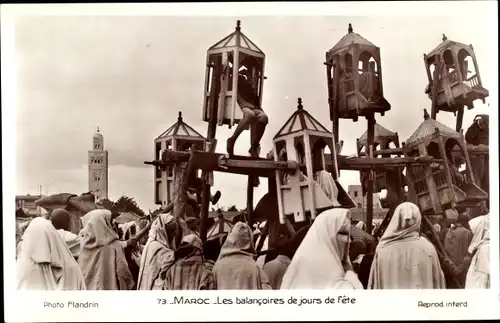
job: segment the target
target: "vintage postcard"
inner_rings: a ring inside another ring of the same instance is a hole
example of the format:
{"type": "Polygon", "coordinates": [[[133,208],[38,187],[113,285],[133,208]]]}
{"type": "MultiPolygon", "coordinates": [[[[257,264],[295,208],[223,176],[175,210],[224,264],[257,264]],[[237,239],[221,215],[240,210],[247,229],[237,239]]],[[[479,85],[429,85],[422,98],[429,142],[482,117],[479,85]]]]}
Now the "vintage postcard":
{"type": "Polygon", "coordinates": [[[2,5],[2,118],[5,320],[9,322],[130,321],[255,321],[439,319],[499,319],[498,153],[498,3],[491,1],[220,3],[2,5]]]}

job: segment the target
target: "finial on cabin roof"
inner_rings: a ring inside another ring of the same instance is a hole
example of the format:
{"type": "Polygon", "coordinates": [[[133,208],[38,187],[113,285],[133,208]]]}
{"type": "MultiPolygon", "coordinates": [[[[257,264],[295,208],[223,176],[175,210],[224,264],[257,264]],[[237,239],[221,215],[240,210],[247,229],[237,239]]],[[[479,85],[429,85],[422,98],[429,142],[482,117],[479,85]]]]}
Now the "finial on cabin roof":
{"type": "Polygon", "coordinates": [[[445,34],[443,32],[442,36],[442,40],[443,42],[447,40],[447,38],[445,34]]]}
{"type": "Polygon", "coordinates": [[[298,104],[297,108],[298,110],[302,110],[303,109],[302,100],[299,96],[298,100],[298,104]]]}
{"type": "Polygon", "coordinates": [[[101,132],[99,130],[99,126],[97,126],[97,132],[101,132]]]}
{"type": "Polygon", "coordinates": [[[182,120],[182,113],[180,110],[178,113],[178,121],[181,122],[182,120]]]}
{"type": "Polygon", "coordinates": [[[348,33],[352,33],[353,31],[352,25],[353,24],[349,23],[348,28],[348,33]]]}
{"type": "Polygon", "coordinates": [[[426,109],[422,109],[424,110],[424,120],[426,120],[430,119],[430,117],[426,109]]]}
{"type": "Polygon", "coordinates": [[[235,30],[238,31],[242,30],[241,29],[240,24],[241,26],[241,21],[239,20],[237,20],[236,26],[235,30]]]}

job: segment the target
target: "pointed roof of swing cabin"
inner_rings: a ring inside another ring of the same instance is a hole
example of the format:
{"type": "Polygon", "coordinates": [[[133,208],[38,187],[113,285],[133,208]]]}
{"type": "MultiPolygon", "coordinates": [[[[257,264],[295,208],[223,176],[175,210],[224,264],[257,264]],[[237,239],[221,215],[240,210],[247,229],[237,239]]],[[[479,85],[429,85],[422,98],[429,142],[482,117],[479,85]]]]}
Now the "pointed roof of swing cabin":
{"type": "Polygon", "coordinates": [[[439,122],[430,118],[426,109],[424,109],[424,120],[415,131],[408,139],[405,143],[406,145],[410,145],[431,135],[435,133],[436,129],[439,129],[440,133],[445,136],[449,138],[455,138],[460,139],[460,134],[454,130],[439,122]]]}
{"type": "Polygon", "coordinates": [[[459,42],[453,41],[448,39],[446,35],[443,32],[442,38],[442,42],[435,48],[426,55],[430,57],[440,53],[447,48],[453,45],[456,45],[460,47],[470,48],[471,46],[459,42]]]}
{"type": "Polygon", "coordinates": [[[225,37],[209,48],[208,51],[224,48],[231,47],[236,47],[236,40],[238,33],[240,37],[240,46],[238,47],[244,48],[262,55],[265,55],[263,51],[253,42],[245,35],[241,31],[241,21],[237,19],[237,24],[234,32],[225,37]]]}
{"type": "Polygon", "coordinates": [[[362,45],[368,46],[377,47],[377,46],[359,34],[353,32],[352,24],[350,23],[349,22],[348,33],[341,38],[328,52],[328,54],[337,52],[338,51],[349,46],[357,44],[362,45]]]}
{"type": "MultiPolygon", "coordinates": [[[[395,137],[396,139],[398,136],[398,134],[387,129],[381,125],[377,123],[376,123],[374,127],[374,142],[378,142],[380,139],[387,138],[395,137]]],[[[367,141],[368,131],[366,130],[359,139],[359,143],[365,144],[367,141]]]]}
{"type": "Polygon", "coordinates": [[[205,138],[193,128],[184,122],[182,116],[182,112],[179,111],[178,119],[176,123],[175,123],[157,137],[156,140],[169,137],[186,137],[186,139],[196,139],[205,140],[205,138]]]}
{"type": "Polygon", "coordinates": [[[298,104],[297,109],[282,127],[274,137],[274,139],[293,133],[301,131],[305,131],[309,130],[311,131],[322,132],[330,136],[333,134],[318,121],[308,112],[304,109],[302,103],[302,99],[298,97],[298,104]]]}

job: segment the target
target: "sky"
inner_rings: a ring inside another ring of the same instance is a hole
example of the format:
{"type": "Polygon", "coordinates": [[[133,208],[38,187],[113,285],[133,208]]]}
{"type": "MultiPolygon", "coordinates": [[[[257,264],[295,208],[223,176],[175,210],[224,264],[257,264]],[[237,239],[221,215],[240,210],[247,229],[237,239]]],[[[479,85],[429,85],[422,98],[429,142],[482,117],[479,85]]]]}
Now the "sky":
{"type": "MultiPolygon", "coordinates": [[[[184,121],[205,136],[208,124],[201,120],[206,56],[207,49],[233,31],[237,19],[241,20],[242,32],[266,53],[263,107],[271,120],[261,141],[263,157],[272,146],[272,138],[295,110],[298,97],[302,97],[304,108],[330,130],[325,67],[325,53],[347,33],[348,23],[352,23],[354,31],[380,47],[384,95],[393,108],[383,117],[377,116],[377,122],[388,129],[398,133],[400,141],[405,141],[423,120],[423,108],[430,112],[431,102],[423,92],[428,80],[422,56],[440,44],[443,32],[451,40],[473,45],[483,84],[491,93],[485,104],[476,100],[475,109],[465,112],[463,128],[467,128],[476,114],[482,114],[498,108],[497,74],[496,21],[488,18],[468,20],[474,14],[465,6],[462,11],[441,17],[420,15],[410,16],[288,16],[284,14],[260,16],[127,16],[41,15],[19,16],[14,22],[15,85],[17,90],[15,113],[15,194],[38,194],[40,184],[44,194],[66,192],[78,194],[88,191],[88,150],[92,148],[92,137],[98,127],[103,135],[105,148],[109,153],[109,199],[115,200],[122,195],[133,197],[144,211],[155,209],[154,196],[153,168],[143,163],[154,158],[154,139],[176,121],[178,110],[183,112],[184,121]]],[[[246,180],[245,176],[216,173],[214,187],[222,192],[221,206],[236,205],[243,209],[246,205],[246,180]]],[[[355,142],[368,127],[365,118],[355,123],[347,119],[340,122],[340,139],[345,141],[342,154],[355,154],[355,142]]],[[[217,128],[218,152],[225,152],[225,141],[233,132],[225,126],[217,128]]],[[[347,191],[347,185],[359,184],[359,173],[342,171],[340,181],[347,191]]],[[[246,155],[249,147],[249,136],[246,130],[236,144],[235,153],[246,155]]],[[[455,119],[452,113],[441,112],[437,120],[454,129],[455,119]]],[[[256,191],[255,203],[267,191],[266,179],[256,191]]],[[[421,2],[432,10],[432,3],[421,2]]]]}

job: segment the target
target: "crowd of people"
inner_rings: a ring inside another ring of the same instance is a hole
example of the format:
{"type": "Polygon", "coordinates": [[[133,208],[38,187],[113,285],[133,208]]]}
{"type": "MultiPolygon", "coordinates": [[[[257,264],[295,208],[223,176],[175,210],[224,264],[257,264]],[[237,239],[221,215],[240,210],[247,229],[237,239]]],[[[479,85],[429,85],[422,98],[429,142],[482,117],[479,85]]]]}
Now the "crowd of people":
{"type": "MultiPolygon", "coordinates": [[[[78,235],[69,232],[70,214],[62,209],[53,210],[48,218],[39,217],[31,220],[21,233],[17,248],[17,288],[23,290],[219,290],[238,289],[246,290],[263,289],[438,289],[449,288],[439,251],[421,231],[422,216],[418,207],[410,202],[404,202],[396,208],[390,221],[381,237],[375,238],[363,230],[364,223],[352,224],[349,209],[335,208],[321,212],[311,224],[297,231],[294,237],[279,239],[272,252],[268,250],[264,266],[258,264],[254,232],[248,224],[238,221],[229,233],[222,237],[203,243],[199,235],[196,223],[178,219],[169,213],[159,214],[150,225],[148,237],[143,241],[118,232],[111,210],[96,209],[81,217],[83,228],[78,235]]],[[[438,233],[446,253],[460,271],[456,277],[465,288],[490,288],[489,213],[469,220],[467,213],[463,213],[448,227],[441,228],[438,233]]]]}

